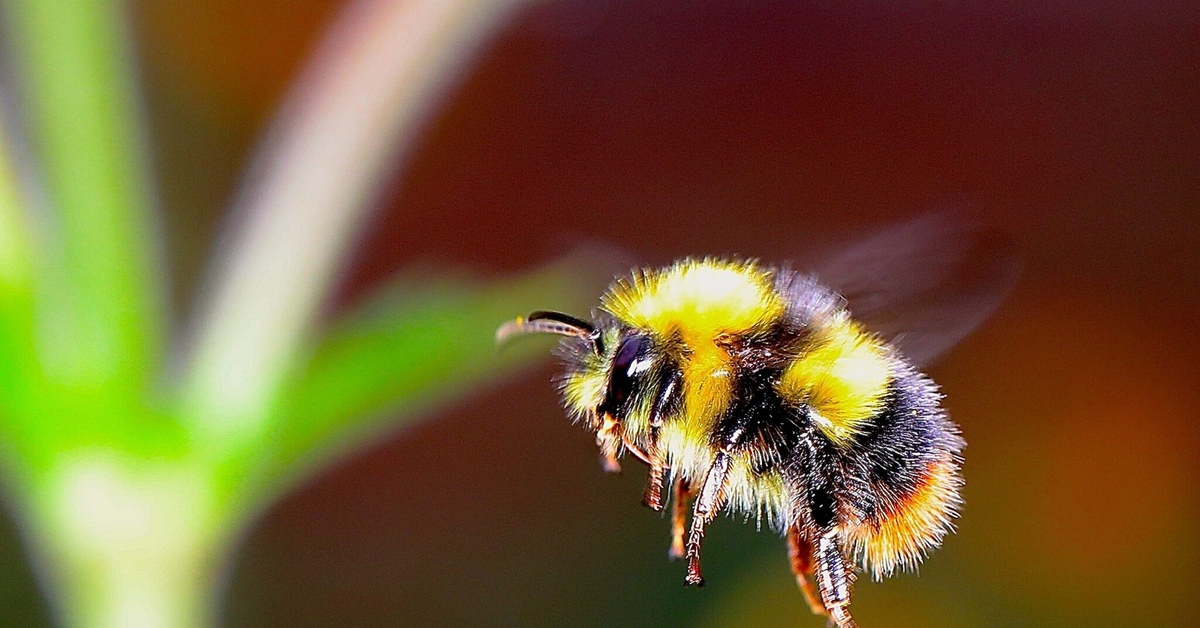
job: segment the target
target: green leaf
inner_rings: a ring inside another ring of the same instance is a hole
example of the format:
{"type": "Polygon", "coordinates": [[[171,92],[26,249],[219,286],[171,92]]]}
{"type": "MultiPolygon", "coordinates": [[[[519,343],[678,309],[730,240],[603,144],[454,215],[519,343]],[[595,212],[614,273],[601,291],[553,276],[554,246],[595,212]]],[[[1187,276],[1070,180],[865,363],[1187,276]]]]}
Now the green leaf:
{"type": "Polygon", "coordinates": [[[272,483],[289,484],[382,432],[408,425],[434,407],[489,382],[512,376],[524,366],[548,358],[552,344],[549,340],[497,347],[494,335],[499,324],[535,309],[556,309],[584,313],[594,304],[600,283],[596,271],[584,269],[578,261],[555,266],[488,286],[465,279],[446,278],[416,282],[400,282],[339,323],[315,351],[307,367],[289,384],[277,420],[275,455],[266,471],[272,483]]]}
{"type": "Polygon", "coordinates": [[[158,375],[164,332],[164,296],[155,244],[146,162],[131,69],[132,63],[123,20],[125,5],[111,0],[14,0],[6,7],[11,36],[41,178],[54,215],[55,234],[44,262],[60,288],[49,295],[44,368],[69,386],[83,386],[131,396],[143,392],[148,378],[158,375]]]}

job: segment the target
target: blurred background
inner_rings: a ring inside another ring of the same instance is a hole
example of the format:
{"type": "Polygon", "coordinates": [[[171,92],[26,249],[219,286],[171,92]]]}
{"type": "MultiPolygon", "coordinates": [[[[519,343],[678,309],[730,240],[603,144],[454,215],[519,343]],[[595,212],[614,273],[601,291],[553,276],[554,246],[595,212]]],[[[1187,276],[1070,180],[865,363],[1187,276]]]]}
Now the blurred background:
{"type": "MultiPolygon", "coordinates": [[[[965,207],[1013,235],[1022,250],[1024,273],[1017,290],[992,319],[931,370],[967,439],[965,508],[956,533],[914,573],[857,585],[854,610],[863,626],[1190,626],[1200,624],[1193,590],[1200,582],[1200,338],[1200,6],[1188,2],[968,3],[834,3],[557,0],[522,9],[445,102],[408,169],[397,174],[338,294],[345,306],[403,267],[467,267],[489,277],[538,265],[582,245],[613,245],[647,266],[690,254],[737,254],[772,261],[799,260],[873,226],[943,206],[965,207]]],[[[683,567],[665,560],[670,522],[639,505],[644,472],[632,463],[621,477],[601,474],[591,437],[565,420],[550,382],[552,364],[543,369],[477,395],[339,464],[274,507],[249,534],[230,575],[223,620],[227,626],[821,626],[794,587],[781,538],[738,520],[718,519],[705,546],[707,589],[682,588],[683,567]]],[[[176,311],[187,309],[251,148],[339,2],[228,1],[140,2],[131,5],[164,216],[176,311]]],[[[46,606],[9,522],[0,541],[0,613],[6,625],[47,625],[46,606]]]]}

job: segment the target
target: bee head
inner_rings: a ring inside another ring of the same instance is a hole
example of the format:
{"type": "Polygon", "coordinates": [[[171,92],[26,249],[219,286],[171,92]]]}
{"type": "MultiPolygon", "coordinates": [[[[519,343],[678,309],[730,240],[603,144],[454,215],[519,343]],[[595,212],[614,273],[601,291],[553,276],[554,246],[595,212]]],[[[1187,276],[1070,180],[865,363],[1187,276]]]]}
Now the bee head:
{"type": "Polygon", "coordinates": [[[576,420],[582,420],[595,430],[606,416],[622,422],[635,413],[647,396],[646,391],[656,381],[661,354],[650,334],[612,321],[602,321],[598,325],[558,312],[539,311],[504,325],[497,331],[497,339],[501,341],[515,335],[534,333],[547,333],[565,336],[558,353],[565,363],[565,372],[560,381],[565,404],[576,420]]]}
{"type": "Polygon", "coordinates": [[[584,422],[591,429],[598,430],[598,439],[603,440],[605,431],[617,426],[617,433],[627,443],[643,443],[651,428],[652,416],[675,412],[678,405],[678,373],[667,345],[651,332],[615,322],[601,322],[600,338],[604,352],[580,351],[578,343],[564,342],[560,349],[566,368],[560,382],[564,404],[575,420],[584,422]]]}
{"type": "Polygon", "coordinates": [[[630,412],[632,404],[640,397],[648,381],[652,376],[657,361],[652,340],[649,336],[638,333],[625,333],[612,353],[611,364],[607,369],[607,383],[603,399],[596,409],[599,414],[607,414],[623,421],[630,412]]]}

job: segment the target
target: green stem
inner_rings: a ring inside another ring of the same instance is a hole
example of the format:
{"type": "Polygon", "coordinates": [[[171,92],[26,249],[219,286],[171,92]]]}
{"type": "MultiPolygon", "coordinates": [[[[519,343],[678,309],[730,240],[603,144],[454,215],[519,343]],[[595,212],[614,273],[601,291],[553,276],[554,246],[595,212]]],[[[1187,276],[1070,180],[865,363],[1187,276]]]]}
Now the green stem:
{"type": "Polygon", "coordinates": [[[34,408],[41,403],[42,393],[41,363],[35,343],[35,292],[37,285],[34,275],[33,234],[16,176],[6,135],[8,121],[0,114],[0,391],[0,424],[3,428],[8,451],[14,459],[1,461],[12,472],[20,471],[17,458],[26,465],[43,465],[49,455],[52,433],[38,421],[34,408]]]}
{"type": "Polygon", "coordinates": [[[51,296],[51,328],[44,334],[47,371],[63,380],[90,386],[100,384],[126,394],[144,391],[149,377],[158,375],[164,330],[164,299],[154,238],[147,168],[131,71],[131,55],[122,25],[124,6],[115,0],[10,0],[8,12],[14,46],[42,182],[53,210],[58,262],[50,261],[48,269],[62,274],[62,290],[51,296]]]}
{"type": "Polygon", "coordinates": [[[132,459],[104,451],[66,455],[39,492],[43,501],[35,508],[36,544],[50,568],[49,575],[64,625],[74,628],[198,628],[214,624],[216,578],[230,540],[220,533],[224,528],[213,507],[211,478],[196,472],[196,465],[182,461],[167,463],[132,459]]]}
{"type": "Polygon", "coordinates": [[[30,254],[31,250],[27,223],[19,199],[16,177],[10,159],[6,134],[6,121],[0,114],[0,298],[10,299],[15,295],[27,294],[30,290],[31,274],[30,254]]]}

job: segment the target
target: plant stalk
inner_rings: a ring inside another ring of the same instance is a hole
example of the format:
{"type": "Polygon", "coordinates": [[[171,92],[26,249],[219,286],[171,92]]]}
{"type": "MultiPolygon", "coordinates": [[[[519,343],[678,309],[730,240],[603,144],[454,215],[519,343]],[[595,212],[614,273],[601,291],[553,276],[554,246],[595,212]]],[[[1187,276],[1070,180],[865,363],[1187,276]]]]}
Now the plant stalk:
{"type": "Polygon", "coordinates": [[[373,196],[388,175],[408,158],[442,94],[455,83],[472,56],[501,24],[516,0],[356,0],[343,12],[290,94],[260,149],[255,168],[234,209],[240,227],[222,242],[207,297],[191,332],[184,370],[185,414],[205,436],[247,437],[262,428],[290,365],[295,364],[305,338],[373,203],[373,196]]]}
{"type": "Polygon", "coordinates": [[[213,507],[212,479],[197,471],[197,467],[189,461],[160,462],[132,459],[104,450],[67,456],[38,492],[41,500],[35,510],[35,548],[44,556],[50,588],[57,594],[61,623],[72,628],[203,628],[214,624],[216,613],[215,597],[229,539],[222,531],[229,528],[213,507]]]}

